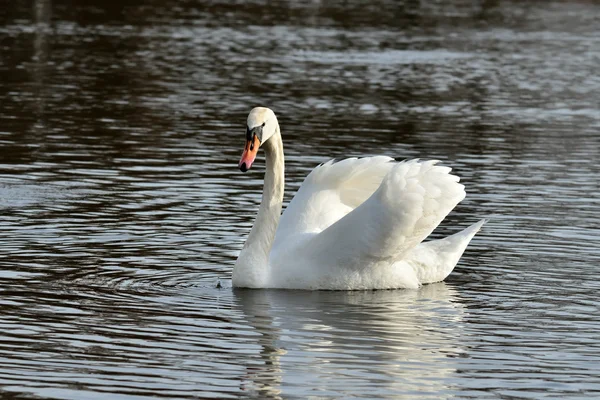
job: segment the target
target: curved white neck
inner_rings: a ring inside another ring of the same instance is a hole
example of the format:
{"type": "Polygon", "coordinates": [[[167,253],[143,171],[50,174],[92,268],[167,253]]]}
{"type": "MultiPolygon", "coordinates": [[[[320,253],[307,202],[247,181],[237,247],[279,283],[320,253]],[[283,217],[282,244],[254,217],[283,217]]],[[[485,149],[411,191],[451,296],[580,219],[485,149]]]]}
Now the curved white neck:
{"type": "Polygon", "coordinates": [[[281,214],[284,189],[284,161],[283,146],[278,124],[275,133],[261,146],[265,151],[266,170],[261,204],[255,222],[235,265],[233,273],[233,286],[250,287],[262,287],[267,275],[269,254],[271,249],[281,214]]]}
{"type": "Polygon", "coordinates": [[[284,188],[284,160],[282,140],[278,128],[276,132],[263,146],[265,153],[266,170],[264,180],[264,185],[261,204],[254,224],[252,229],[245,244],[245,248],[258,243],[262,248],[267,256],[272,244],[279,221],[282,207],[284,188]]]}

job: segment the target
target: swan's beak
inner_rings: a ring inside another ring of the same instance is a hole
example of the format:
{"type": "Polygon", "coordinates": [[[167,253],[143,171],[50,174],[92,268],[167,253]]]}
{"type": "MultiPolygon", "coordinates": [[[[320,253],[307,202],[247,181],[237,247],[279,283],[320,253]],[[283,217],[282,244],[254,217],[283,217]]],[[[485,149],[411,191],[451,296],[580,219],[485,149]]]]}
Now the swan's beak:
{"type": "Polygon", "coordinates": [[[245,148],[239,163],[239,167],[242,172],[245,172],[250,169],[255,159],[260,145],[260,141],[255,134],[252,139],[246,141],[245,148]]]}

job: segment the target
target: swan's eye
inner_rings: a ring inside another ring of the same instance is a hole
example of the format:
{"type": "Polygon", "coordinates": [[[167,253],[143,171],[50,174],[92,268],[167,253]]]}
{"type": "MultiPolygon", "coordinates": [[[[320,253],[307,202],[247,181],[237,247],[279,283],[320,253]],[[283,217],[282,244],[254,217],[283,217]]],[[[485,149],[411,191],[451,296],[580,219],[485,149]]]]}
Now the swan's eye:
{"type": "Polygon", "coordinates": [[[254,127],[253,128],[247,127],[246,134],[246,140],[249,141],[253,142],[255,138],[259,137],[258,138],[260,142],[262,136],[262,132],[265,125],[265,123],[262,124],[254,127]]]}

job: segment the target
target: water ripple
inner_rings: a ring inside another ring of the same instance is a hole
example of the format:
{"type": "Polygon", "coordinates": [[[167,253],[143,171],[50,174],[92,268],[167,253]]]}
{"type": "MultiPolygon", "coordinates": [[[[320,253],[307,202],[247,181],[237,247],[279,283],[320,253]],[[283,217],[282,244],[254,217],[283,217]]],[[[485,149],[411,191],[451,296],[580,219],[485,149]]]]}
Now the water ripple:
{"type": "Polygon", "coordinates": [[[297,4],[288,1],[231,3],[219,0],[201,6],[175,1],[115,8],[109,4],[72,5],[36,0],[36,13],[29,4],[12,3],[0,17],[0,318],[0,397],[80,399],[197,398],[595,398],[600,391],[597,263],[600,259],[597,188],[600,114],[597,110],[597,5],[554,1],[546,5],[461,1],[415,5],[384,1],[368,6],[353,1],[297,4]],[[244,119],[251,106],[271,104],[281,121],[286,153],[287,203],[305,175],[316,165],[331,158],[385,154],[398,158],[436,158],[455,169],[469,195],[432,235],[442,237],[484,217],[490,218],[446,282],[416,291],[333,292],[247,291],[231,289],[231,269],[258,210],[264,165],[260,155],[253,173],[241,175],[236,167],[243,144],[244,119]]]}

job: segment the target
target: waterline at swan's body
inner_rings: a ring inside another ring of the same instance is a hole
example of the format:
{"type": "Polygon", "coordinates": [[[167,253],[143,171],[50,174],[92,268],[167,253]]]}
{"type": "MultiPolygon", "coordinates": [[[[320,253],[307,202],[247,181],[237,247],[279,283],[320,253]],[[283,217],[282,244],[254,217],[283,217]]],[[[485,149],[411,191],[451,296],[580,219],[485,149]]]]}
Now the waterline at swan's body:
{"type": "Polygon", "coordinates": [[[247,121],[246,147],[240,163],[240,170],[245,171],[251,167],[259,147],[265,149],[266,169],[262,201],[253,227],[235,265],[233,273],[233,285],[237,287],[346,290],[408,288],[418,288],[421,284],[442,281],[451,272],[471,239],[483,224],[483,220],[456,234],[446,238],[423,243],[423,241],[466,194],[457,177],[450,174],[450,168],[436,165],[436,161],[421,162],[417,160],[398,162],[383,156],[347,159],[336,163],[329,162],[316,168],[309,174],[283,214],[281,215],[284,185],[284,157],[280,128],[274,113],[270,109],[259,107],[252,110],[247,121]]]}

